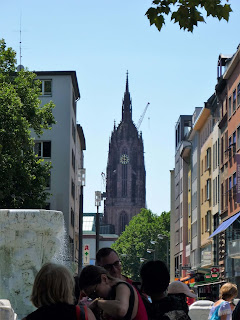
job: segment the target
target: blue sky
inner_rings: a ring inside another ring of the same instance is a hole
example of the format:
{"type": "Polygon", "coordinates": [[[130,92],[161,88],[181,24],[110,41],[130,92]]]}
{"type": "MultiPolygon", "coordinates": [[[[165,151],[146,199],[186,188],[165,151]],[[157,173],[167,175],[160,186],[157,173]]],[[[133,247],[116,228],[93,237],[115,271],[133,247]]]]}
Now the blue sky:
{"type": "Polygon", "coordinates": [[[214,91],[217,74],[217,60],[220,53],[233,55],[239,43],[240,0],[229,0],[233,10],[229,23],[208,17],[205,24],[201,24],[191,33],[179,29],[177,25],[167,21],[166,25],[160,33],[148,21],[144,14],[152,2],[145,0],[125,0],[119,1],[111,0],[93,1],[71,0],[66,1],[58,0],[43,1],[11,0],[1,2],[0,21],[1,38],[5,39],[7,46],[13,47],[17,52],[17,58],[19,63],[19,40],[20,16],[22,28],[22,64],[30,70],[46,71],[61,70],[76,70],[81,94],[78,109],[77,119],[84,129],[87,149],[85,153],[86,181],[84,205],[84,212],[95,212],[94,195],[95,190],[104,191],[101,174],[106,171],[109,138],[113,129],[114,119],[117,125],[121,119],[121,106],[125,87],[126,71],[129,70],[129,85],[133,108],[133,121],[137,123],[147,103],[151,102],[140,129],[143,135],[145,153],[147,205],[155,214],[170,210],[170,170],[174,168],[174,140],[175,124],[181,114],[192,114],[195,107],[201,107],[214,91]]]}

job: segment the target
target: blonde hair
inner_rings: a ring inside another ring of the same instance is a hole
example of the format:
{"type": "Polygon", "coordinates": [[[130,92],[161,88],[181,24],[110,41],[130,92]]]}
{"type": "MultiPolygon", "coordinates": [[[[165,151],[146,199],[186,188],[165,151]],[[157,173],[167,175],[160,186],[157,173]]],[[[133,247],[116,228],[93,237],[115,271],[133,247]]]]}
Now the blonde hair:
{"type": "Polygon", "coordinates": [[[237,286],[235,284],[229,283],[225,283],[220,289],[220,293],[219,297],[224,300],[231,299],[231,298],[235,298],[237,296],[238,292],[237,286]]]}
{"type": "Polygon", "coordinates": [[[73,294],[74,286],[74,279],[72,275],[68,269],[64,266],[52,263],[45,263],[40,270],[37,275],[34,281],[31,297],[30,299],[35,307],[47,306],[61,302],[64,303],[73,304],[74,300],[73,294]]]}

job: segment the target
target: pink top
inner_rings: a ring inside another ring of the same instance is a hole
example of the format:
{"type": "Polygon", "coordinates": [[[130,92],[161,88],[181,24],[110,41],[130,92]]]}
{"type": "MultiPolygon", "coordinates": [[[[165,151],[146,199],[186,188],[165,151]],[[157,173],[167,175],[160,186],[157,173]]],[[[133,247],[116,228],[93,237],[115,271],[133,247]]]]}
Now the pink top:
{"type": "Polygon", "coordinates": [[[131,279],[127,278],[126,277],[126,282],[127,282],[132,285],[134,289],[137,293],[138,297],[138,310],[135,318],[133,319],[136,320],[148,320],[147,312],[140,294],[138,290],[136,290],[132,284],[134,282],[131,279]]]}

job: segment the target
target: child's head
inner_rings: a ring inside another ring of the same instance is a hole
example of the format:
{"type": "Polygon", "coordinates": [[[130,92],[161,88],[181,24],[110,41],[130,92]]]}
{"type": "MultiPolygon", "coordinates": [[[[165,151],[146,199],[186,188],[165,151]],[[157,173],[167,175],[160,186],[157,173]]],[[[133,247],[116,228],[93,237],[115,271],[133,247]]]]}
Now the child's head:
{"type": "Polygon", "coordinates": [[[230,300],[236,297],[238,293],[237,286],[235,284],[229,283],[225,283],[220,289],[220,298],[222,298],[224,300],[230,300]]]}
{"type": "Polygon", "coordinates": [[[74,285],[74,281],[73,277],[68,269],[64,266],[52,263],[45,263],[40,270],[37,275],[34,282],[31,297],[31,301],[37,308],[43,306],[54,304],[61,302],[71,304],[73,304],[74,299],[73,296],[74,285]]]}

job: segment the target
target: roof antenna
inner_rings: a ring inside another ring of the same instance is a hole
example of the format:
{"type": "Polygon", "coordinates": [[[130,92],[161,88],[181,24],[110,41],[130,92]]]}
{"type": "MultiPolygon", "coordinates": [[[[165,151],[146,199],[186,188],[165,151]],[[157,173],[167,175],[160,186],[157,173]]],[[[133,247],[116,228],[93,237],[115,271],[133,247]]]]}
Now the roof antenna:
{"type": "Polygon", "coordinates": [[[22,32],[21,23],[22,17],[22,13],[20,13],[20,39],[19,43],[20,53],[20,63],[17,68],[17,71],[20,71],[25,68],[23,66],[21,63],[22,59],[22,32]]]}

